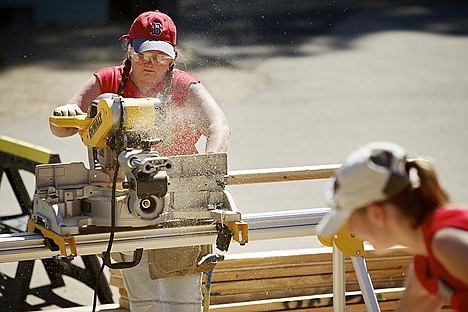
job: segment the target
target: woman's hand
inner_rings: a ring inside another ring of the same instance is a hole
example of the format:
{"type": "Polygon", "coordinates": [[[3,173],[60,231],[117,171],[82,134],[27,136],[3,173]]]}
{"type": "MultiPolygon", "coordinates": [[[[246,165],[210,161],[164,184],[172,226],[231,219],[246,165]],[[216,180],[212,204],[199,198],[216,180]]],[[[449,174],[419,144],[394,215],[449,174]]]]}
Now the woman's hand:
{"type": "Polygon", "coordinates": [[[55,116],[73,116],[85,114],[77,104],[67,104],[58,107],[54,109],[53,114],[55,116]]]}
{"type": "MultiPolygon", "coordinates": [[[[72,116],[83,115],[85,114],[77,104],[67,104],[58,107],[54,109],[53,114],[55,116],[72,116]]],[[[58,127],[50,123],[49,122],[50,129],[53,134],[59,137],[66,137],[71,136],[77,133],[79,129],[75,128],[68,128],[58,127]]]]}

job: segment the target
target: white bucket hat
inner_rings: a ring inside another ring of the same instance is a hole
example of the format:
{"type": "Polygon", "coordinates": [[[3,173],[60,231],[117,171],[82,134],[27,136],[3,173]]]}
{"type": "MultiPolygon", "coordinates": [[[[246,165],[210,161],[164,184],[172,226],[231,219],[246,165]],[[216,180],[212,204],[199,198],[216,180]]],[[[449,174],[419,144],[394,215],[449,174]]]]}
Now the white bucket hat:
{"type": "Polygon", "coordinates": [[[346,223],[354,211],[364,207],[369,204],[382,201],[390,198],[397,194],[409,186],[410,182],[408,173],[406,169],[406,153],[405,149],[396,144],[388,142],[371,142],[350,153],[346,158],[341,167],[337,170],[325,195],[330,202],[332,211],[322,219],[317,228],[318,233],[323,236],[331,236],[338,232],[346,223]]]}

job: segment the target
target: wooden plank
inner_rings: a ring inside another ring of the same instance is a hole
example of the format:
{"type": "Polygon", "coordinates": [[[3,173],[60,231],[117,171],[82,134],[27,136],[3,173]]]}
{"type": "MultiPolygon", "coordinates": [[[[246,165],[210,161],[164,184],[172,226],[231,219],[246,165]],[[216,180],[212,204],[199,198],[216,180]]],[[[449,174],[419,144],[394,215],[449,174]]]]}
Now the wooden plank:
{"type": "MultiPolygon", "coordinates": [[[[268,253],[255,253],[247,254],[239,258],[235,258],[243,255],[227,255],[227,259],[216,265],[216,270],[223,270],[245,268],[267,267],[276,265],[277,266],[295,265],[299,264],[302,265],[308,263],[332,263],[332,259],[331,248],[317,248],[317,250],[311,249],[302,250],[301,253],[296,253],[281,255],[268,255],[268,253]]],[[[392,258],[398,261],[405,258],[410,259],[413,257],[403,248],[394,248],[385,253],[372,250],[366,251],[366,262],[377,261],[388,261],[392,258]]]]}
{"type": "MultiPolygon", "coordinates": [[[[262,278],[257,278],[253,279],[219,282],[212,280],[212,291],[222,294],[231,294],[243,292],[253,292],[263,290],[287,289],[300,288],[323,287],[323,285],[327,285],[331,287],[333,278],[332,273],[328,274],[305,275],[297,276],[278,277],[262,278]]],[[[400,281],[404,280],[404,275],[401,270],[391,270],[381,270],[370,273],[373,283],[378,283],[382,281],[400,281]]],[[[357,278],[355,272],[346,272],[346,279],[347,283],[353,283],[357,282],[357,278]]]]}
{"type": "MultiPolygon", "coordinates": [[[[233,311],[245,312],[249,311],[253,312],[266,311],[331,311],[333,303],[333,297],[331,293],[326,295],[316,295],[285,298],[269,300],[262,300],[254,302],[244,302],[236,304],[228,304],[214,305],[210,307],[210,311],[235,312],[233,311]]],[[[399,299],[401,295],[401,289],[396,289],[392,291],[378,291],[379,303],[381,307],[383,306],[392,310],[395,308],[396,303],[399,299]]],[[[366,311],[365,308],[363,299],[361,294],[356,292],[357,293],[347,293],[346,300],[347,309],[351,311],[366,311]]]]}
{"type": "MultiPolygon", "coordinates": [[[[267,299],[307,295],[332,293],[333,289],[332,282],[333,278],[331,274],[324,277],[308,277],[284,279],[262,280],[247,281],[229,284],[214,284],[211,289],[212,295],[212,301],[217,303],[226,302],[238,302],[242,301],[246,298],[267,299]]],[[[404,284],[404,277],[372,281],[375,288],[387,288],[402,287],[404,284]]],[[[356,279],[348,278],[346,290],[351,291],[359,290],[359,285],[356,279]]]]}
{"type": "MultiPolygon", "coordinates": [[[[288,265],[275,264],[271,263],[269,265],[253,267],[244,266],[240,267],[233,267],[224,270],[221,268],[216,267],[213,273],[213,283],[227,281],[232,281],[260,279],[276,277],[299,276],[309,275],[330,274],[332,273],[332,262],[320,263],[313,263],[306,263],[298,264],[292,263],[288,265]]],[[[409,258],[404,258],[399,260],[392,259],[392,261],[384,260],[386,261],[368,261],[367,264],[368,270],[372,272],[390,270],[398,270],[399,274],[404,274],[412,260],[409,258]]],[[[347,261],[345,267],[347,272],[355,272],[351,261],[347,261]]]]}
{"type": "Polygon", "coordinates": [[[330,178],[333,174],[341,165],[336,164],[334,165],[328,165],[308,166],[298,167],[278,168],[262,169],[248,170],[230,171],[225,178],[225,183],[229,185],[251,184],[292,181],[309,180],[330,178]]]}
{"type": "MultiPolygon", "coordinates": [[[[240,303],[220,304],[210,306],[210,311],[221,312],[245,312],[278,311],[298,311],[303,312],[305,311],[316,312],[320,311],[333,312],[333,306],[332,293],[325,295],[317,295],[296,297],[267,300],[251,301],[247,300],[240,303]]],[[[387,312],[394,311],[397,306],[402,293],[402,288],[392,289],[376,290],[376,294],[381,312],[387,312]]],[[[347,311],[356,311],[367,312],[362,296],[357,292],[352,293],[347,293],[346,300],[347,311]]],[[[452,311],[447,307],[443,307],[438,311],[452,311]]]]}

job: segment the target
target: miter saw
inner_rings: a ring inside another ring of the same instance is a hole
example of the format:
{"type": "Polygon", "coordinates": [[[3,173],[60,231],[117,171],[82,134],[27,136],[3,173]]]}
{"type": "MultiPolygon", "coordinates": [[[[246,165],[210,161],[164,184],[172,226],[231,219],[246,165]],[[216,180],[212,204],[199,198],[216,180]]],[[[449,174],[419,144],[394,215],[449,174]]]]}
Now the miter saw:
{"type": "Polygon", "coordinates": [[[223,234],[230,229],[237,232],[233,237],[240,237],[239,242],[244,245],[248,240],[247,225],[241,221],[241,214],[237,211],[232,196],[225,190],[224,179],[227,174],[227,157],[225,153],[161,157],[153,148],[160,140],[150,136],[159,120],[164,117],[161,111],[161,101],[157,98],[124,98],[110,93],[101,96],[91,104],[87,114],[75,116],[51,116],[49,120],[53,126],[77,128],[82,141],[88,148],[90,170],[81,162],[40,165],[36,167],[36,190],[33,201],[33,213],[28,225],[28,232],[39,232],[59,245],[69,244],[71,252],[64,255],[72,259],[76,254],[73,237],[83,232],[101,231],[113,226],[121,230],[145,227],[176,227],[197,224],[215,223],[219,224],[221,240],[230,240],[231,236],[223,234]]]}

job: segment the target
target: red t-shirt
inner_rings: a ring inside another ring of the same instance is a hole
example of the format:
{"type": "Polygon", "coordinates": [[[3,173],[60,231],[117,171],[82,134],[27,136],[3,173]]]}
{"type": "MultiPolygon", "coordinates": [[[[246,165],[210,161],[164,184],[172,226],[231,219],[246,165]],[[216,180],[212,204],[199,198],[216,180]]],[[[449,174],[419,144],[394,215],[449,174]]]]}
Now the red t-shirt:
{"type": "MultiPolygon", "coordinates": [[[[165,128],[157,133],[158,138],[160,138],[164,141],[156,146],[156,150],[163,156],[197,154],[198,152],[195,146],[201,135],[200,131],[196,127],[192,119],[191,112],[186,109],[187,105],[186,96],[190,85],[200,83],[199,79],[188,73],[180,70],[174,69],[172,83],[172,100],[168,103],[163,103],[171,113],[168,118],[170,120],[165,124],[165,128]]],[[[123,73],[123,66],[114,66],[98,70],[94,74],[100,85],[101,94],[106,93],[117,93],[119,84],[123,73]]],[[[124,98],[141,98],[140,92],[130,77],[128,78],[123,95],[124,98]]],[[[165,79],[155,87],[155,96],[164,88],[165,79]]]]}
{"type": "Polygon", "coordinates": [[[439,290],[438,282],[441,280],[448,286],[453,289],[453,293],[451,301],[451,308],[457,311],[468,311],[468,286],[447,271],[434,256],[431,245],[432,239],[435,233],[440,229],[448,227],[452,227],[461,229],[468,230],[468,210],[459,208],[439,208],[421,225],[428,253],[427,257],[419,255],[414,257],[414,268],[416,275],[423,286],[432,294],[437,294],[439,290]]]}

